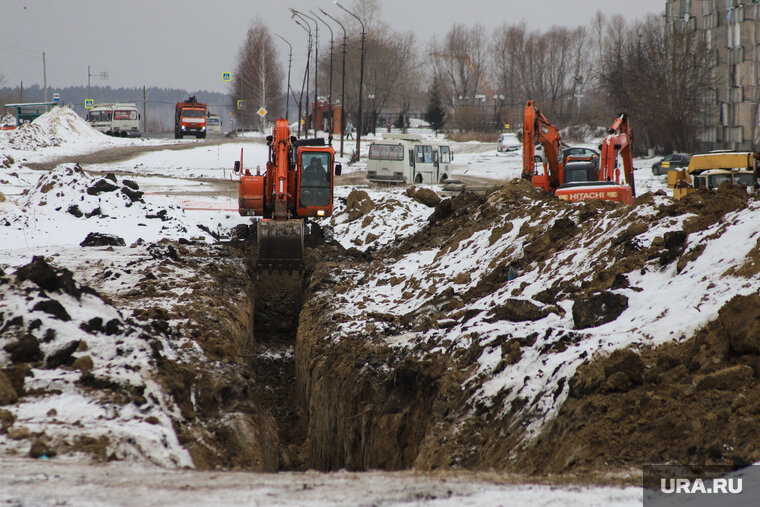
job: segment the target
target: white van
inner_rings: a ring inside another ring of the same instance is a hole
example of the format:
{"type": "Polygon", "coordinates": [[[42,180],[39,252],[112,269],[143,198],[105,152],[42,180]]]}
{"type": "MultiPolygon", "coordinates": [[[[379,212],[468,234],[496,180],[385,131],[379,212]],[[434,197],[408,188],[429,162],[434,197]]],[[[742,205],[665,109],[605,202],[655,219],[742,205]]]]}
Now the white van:
{"type": "Polygon", "coordinates": [[[219,115],[212,113],[207,113],[207,133],[212,134],[221,134],[221,129],[222,123],[219,115]]]}
{"type": "Polygon", "coordinates": [[[86,119],[93,128],[108,135],[126,137],[138,137],[142,134],[139,129],[139,122],[141,117],[135,103],[110,103],[108,104],[96,104],[88,113],[86,119]]]}
{"type": "Polygon", "coordinates": [[[423,140],[422,136],[414,134],[384,134],[382,141],[375,141],[370,145],[367,163],[367,178],[370,182],[433,184],[440,183],[449,178],[453,154],[449,146],[433,140],[423,140]]]}

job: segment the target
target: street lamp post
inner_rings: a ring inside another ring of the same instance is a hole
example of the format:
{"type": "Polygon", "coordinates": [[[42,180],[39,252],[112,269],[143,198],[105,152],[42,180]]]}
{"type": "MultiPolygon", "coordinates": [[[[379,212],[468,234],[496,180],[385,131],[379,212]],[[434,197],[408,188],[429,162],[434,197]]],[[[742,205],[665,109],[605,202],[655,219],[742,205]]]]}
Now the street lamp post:
{"type": "Polygon", "coordinates": [[[315,78],[314,82],[315,86],[314,91],[314,102],[312,112],[312,123],[315,137],[317,136],[316,115],[318,92],[318,44],[319,46],[318,37],[318,28],[319,24],[317,20],[306,14],[291,8],[293,13],[301,18],[304,22],[308,24],[307,19],[315,23],[315,78]]]}
{"type": "Polygon", "coordinates": [[[360,24],[362,28],[361,37],[361,49],[360,72],[359,94],[358,113],[358,119],[359,127],[357,131],[356,146],[356,155],[357,161],[360,157],[360,148],[361,136],[363,128],[363,112],[362,107],[363,85],[365,50],[366,30],[364,24],[358,16],[341,5],[335,0],[335,4],[340,8],[356,19],[360,24]]]}
{"type": "Polygon", "coordinates": [[[338,24],[341,28],[343,32],[342,59],[342,74],[341,97],[341,114],[340,137],[340,154],[343,158],[344,150],[345,115],[345,103],[344,99],[345,95],[345,63],[347,48],[347,34],[344,26],[342,23],[322,9],[320,7],[320,11],[338,24]]]}
{"type": "Polygon", "coordinates": [[[330,32],[330,60],[328,101],[328,105],[330,113],[329,129],[331,135],[334,129],[333,119],[332,96],[333,65],[334,43],[334,35],[332,29],[328,23],[327,23],[315,13],[310,10],[310,13],[314,16],[327,27],[330,32]]]}
{"type": "Polygon", "coordinates": [[[298,136],[300,138],[301,130],[302,108],[302,103],[304,87],[304,83],[308,95],[309,75],[309,66],[311,49],[312,43],[310,25],[305,25],[298,20],[294,18],[295,14],[294,11],[292,18],[296,24],[306,31],[308,35],[308,39],[307,62],[300,92],[299,101],[298,136]]]}
{"type": "Polygon", "coordinates": [[[286,119],[289,124],[289,109],[290,87],[291,70],[292,58],[292,45],[283,37],[278,34],[274,34],[279,38],[285,42],[289,47],[288,75],[287,79],[286,96],[286,119]]]}

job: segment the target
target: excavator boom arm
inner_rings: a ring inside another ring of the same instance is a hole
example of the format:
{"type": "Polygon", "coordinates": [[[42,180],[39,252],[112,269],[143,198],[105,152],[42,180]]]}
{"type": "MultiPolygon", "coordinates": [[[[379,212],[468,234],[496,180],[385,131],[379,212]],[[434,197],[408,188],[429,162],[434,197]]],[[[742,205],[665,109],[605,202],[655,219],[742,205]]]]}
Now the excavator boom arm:
{"type": "Polygon", "coordinates": [[[622,113],[615,120],[612,125],[608,130],[608,134],[602,143],[601,164],[599,175],[599,181],[613,181],[620,182],[620,171],[617,164],[619,154],[623,161],[623,174],[625,183],[630,186],[634,197],[635,197],[635,187],[630,124],[628,114],[622,113]]]}
{"type": "MultiPolygon", "coordinates": [[[[561,141],[559,131],[535,106],[534,101],[528,101],[525,108],[524,119],[523,154],[523,179],[533,179],[535,163],[535,149],[537,142],[543,146],[549,172],[539,185],[546,190],[552,192],[562,184],[562,165],[560,161],[561,141]]],[[[538,181],[533,182],[538,186],[538,181]]]]}

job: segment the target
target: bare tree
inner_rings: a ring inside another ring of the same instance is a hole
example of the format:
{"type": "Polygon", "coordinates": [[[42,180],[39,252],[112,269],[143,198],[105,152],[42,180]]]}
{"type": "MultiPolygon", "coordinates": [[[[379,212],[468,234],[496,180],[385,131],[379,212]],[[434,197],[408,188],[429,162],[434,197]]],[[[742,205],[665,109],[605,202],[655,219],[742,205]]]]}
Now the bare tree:
{"type": "Polygon", "coordinates": [[[637,126],[638,135],[636,146],[641,150],[658,145],[668,153],[674,150],[693,151],[703,98],[712,85],[708,54],[705,41],[697,39],[697,32],[682,32],[669,30],[664,21],[657,16],[651,15],[644,20],[630,25],[621,20],[614,19],[607,31],[602,62],[599,75],[600,84],[612,106],[629,113],[637,126]]]}
{"type": "Polygon", "coordinates": [[[591,65],[585,28],[569,29],[555,26],[544,32],[527,32],[523,25],[511,25],[505,24],[495,29],[490,46],[491,67],[499,96],[504,96],[509,117],[519,120],[526,100],[533,100],[552,115],[553,120],[567,120],[578,114],[578,102],[585,80],[584,75],[590,72],[591,65]]]}
{"type": "MultiPolygon", "coordinates": [[[[400,111],[410,108],[410,103],[419,97],[419,67],[415,44],[414,34],[410,32],[402,33],[392,31],[390,27],[380,20],[380,3],[376,0],[362,0],[354,3],[353,12],[357,13],[364,23],[367,30],[364,78],[364,90],[363,105],[365,121],[361,122],[366,130],[373,130],[381,112],[400,111]]],[[[348,38],[346,61],[346,93],[344,111],[357,127],[360,123],[358,119],[358,99],[361,53],[361,28],[355,19],[346,15],[344,24],[350,31],[348,38]]],[[[333,63],[334,75],[342,75],[342,60],[336,57],[333,63]]],[[[329,77],[320,71],[320,87],[326,90],[329,77]]],[[[329,63],[329,56],[326,50],[320,62],[320,68],[326,68],[329,63]]]]}
{"type": "Polygon", "coordinates": [[[245,100],[247,109],[237,111],[238,124],[251,127],[259,125],[263,131],[264,121],[257,113],[261,106],[268,111],[268,120],[278,117],[284,117],[284,73],[281,65],[277,58],[277,52],[270,32],[267,26],[261,19],[257,18],[247,32],[246,38],[240,49],[236,71],[233,75],[231,94],[233,98],[233,107],[240,100],[245,100]]]}

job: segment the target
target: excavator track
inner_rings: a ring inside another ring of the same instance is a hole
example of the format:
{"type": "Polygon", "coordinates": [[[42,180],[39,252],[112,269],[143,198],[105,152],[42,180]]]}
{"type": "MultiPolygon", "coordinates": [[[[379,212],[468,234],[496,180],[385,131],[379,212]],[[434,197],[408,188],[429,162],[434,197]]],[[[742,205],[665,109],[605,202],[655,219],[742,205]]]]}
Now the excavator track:
{"type": "Polygon", "coordinates": [[[258,249],[256,265],[256,270],[260,273],[265,271],[270,272],[276,271],[280,273],[285,272],[301,272],[304,268],[304,220],[297,219],[280,221],[270,220],[261,220],[257,226],[257,243],[258,249]]]}

